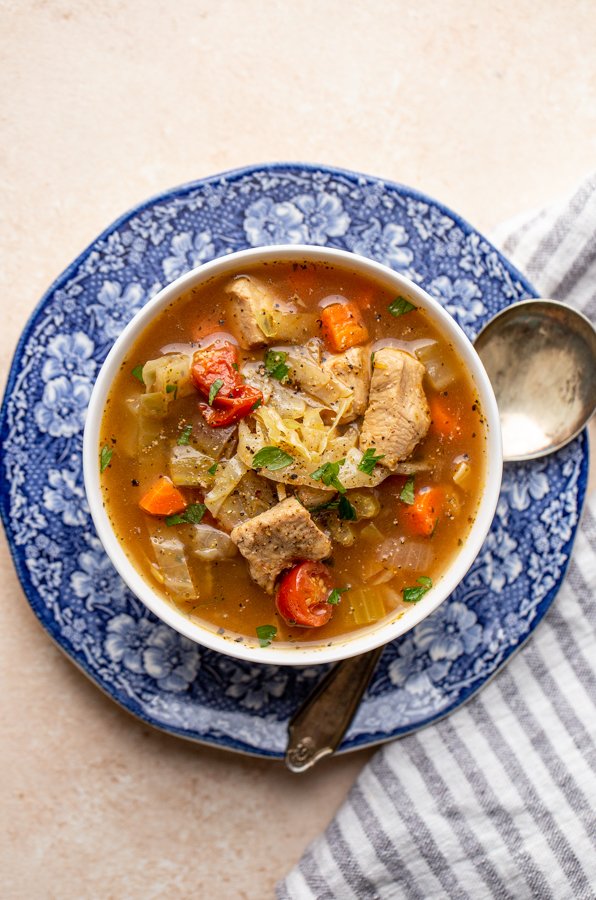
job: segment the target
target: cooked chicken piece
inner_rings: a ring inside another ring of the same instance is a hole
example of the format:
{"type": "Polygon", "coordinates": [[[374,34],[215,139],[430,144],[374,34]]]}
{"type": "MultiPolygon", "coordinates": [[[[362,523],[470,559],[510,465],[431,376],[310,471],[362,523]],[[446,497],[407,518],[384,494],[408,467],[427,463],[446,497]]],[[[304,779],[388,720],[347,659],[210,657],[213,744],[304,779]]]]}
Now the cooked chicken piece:
{"type": "Polygon", "coordinates": [[[383,465],[394,471],[399,461],[408,457],[427,432],[430,424],[430,414],[422,382],[425,370],[421,363],[404,351],[391,347],[385,347],[376,352],[370,388],[368,407],[364,416],[359,443],[361,451],[373,446],[378,453],[384,454],[383,465]]]}
{"type": "Polygon", "coordinates": [[[367,406],[371,376],[370,353],[369,347],[351,347],[342,353],[334,354],[327,354],[323,355],[322,370],[345,385],[353,394],[352,404],[340,420],[341,424],[349,423],[364,414],[367,406]]]}
{"type": "Polygon", "coordinates": [[[254,349],[261,348],[267,345],[267,341],[263,332],[259,327],[258,322],[264,310],[273,305],[278,298],[260,282],[247,276],[240,276],[235,278],[226,285],[225,291],[233,300],[231,315],[235,325],[234,330],[241,346],[245,349],[254,349]]]}
{"type": "Polygon", "coordinates": [[[298,560],[306,559],[319,560],[328,557],[331,553],[331,541],[316,525],[307,510],[294,498],[288,498],[265,512],[234,528],[231,534],[232,539],[248,562],[250,574],[254,581],[269,593],[273,592],[275,580],[280,573],[298,560]]]}

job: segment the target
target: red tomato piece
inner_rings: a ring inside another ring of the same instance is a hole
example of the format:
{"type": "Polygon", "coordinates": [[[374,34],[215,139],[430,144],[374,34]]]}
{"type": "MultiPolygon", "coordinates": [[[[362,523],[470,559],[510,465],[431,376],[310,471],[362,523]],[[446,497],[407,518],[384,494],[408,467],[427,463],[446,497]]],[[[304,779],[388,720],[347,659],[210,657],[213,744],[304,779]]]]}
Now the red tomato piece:
{"type": "Polygon", "coordinates": [[[217,380],[221,382],[210,406],[203,403],[199,406],[207,423],[213,427],[223,427],[237,422],[250,413],[263,398],[262,393],[246,384],[237,369],[238,351],[237,347],[228,341],[216,340],[214,343],[195,352],[191,369],[191,376],[196,387],[208,399],[212,387],[217,380]]]}
{"type": "Polygon", "coordinates": [[[217,396],[230,396],[230,393],[241,381],[238,371],[233,367],[238,365],[238,350],[236,346],[226,341],[217,340],[212,344],[195,351],[191,368],[191,377],[198,390],[208,397],[212,385],[217,379],[223,382],[217,396]]]}
{"type": "Polygon", "coordinates": [[[302,627],[319,627],[326,624],[332,616],[333,606],[326,601],[334,585],[328,569],[322,562],[307,560],[297,564],[281,577],[276,596],[277,610],[284,620],[302,627]]]}
{"type": "Polygon", "coordinates": [[[247,385],[242,385],[242,391],[238,397],[221,398],[218,404],[217,397],[212,407],[204,403],[198,405],[208,425],[212,427],[223,427],[237,422],[251,413],[262,397],[261,392],[247,385]]]}

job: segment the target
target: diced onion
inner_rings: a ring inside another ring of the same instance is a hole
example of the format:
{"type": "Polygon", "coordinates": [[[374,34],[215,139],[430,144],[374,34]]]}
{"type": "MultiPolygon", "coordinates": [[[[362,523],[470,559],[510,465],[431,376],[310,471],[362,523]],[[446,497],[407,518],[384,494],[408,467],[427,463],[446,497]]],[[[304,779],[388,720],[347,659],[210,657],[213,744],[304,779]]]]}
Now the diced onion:
{"type": "Polygon", "coordinates": [[[453,475],[453,479],[454,483],[463,489],[467,488],[472,471],[467,454],[463,454],[454,460],[455,469],[453,475]]]}
{"type": "Polygon", "coordinates": [[[458,377],[458,372],[441,356],[437,342],[419,347],[416,351],[416,355],[425,367],[430,382],[435,391],[439,391],[443,390],[455,381],[458,377]]]}
{"type": "Polygon", "coordinates": [[[389,537],[384,540],[375,551],[376,557],[383,566],[394,571],[406,569],[421,571],[427,571],[431,566],[434,559],[434,554],[431,546],[427,543],[408,541],[398,537],[389,537]]]}

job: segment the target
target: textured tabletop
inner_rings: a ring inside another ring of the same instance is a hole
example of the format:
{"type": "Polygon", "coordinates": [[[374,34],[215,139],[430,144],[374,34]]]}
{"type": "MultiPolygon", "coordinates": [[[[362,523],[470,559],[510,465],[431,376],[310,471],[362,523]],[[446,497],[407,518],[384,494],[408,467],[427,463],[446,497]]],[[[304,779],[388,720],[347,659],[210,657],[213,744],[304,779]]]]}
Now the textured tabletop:
{"type": "MultiPolygon", "coordinates": [[[[506,0],[499,4],[462,0],[385,3],[377,0],[355,7],[331,0],[300,3],[182,0],[174,4],[120,0],[3,0],[0,6],[1,211],[0,276],[3,322],[0,331],[0,380],[3,387],[18,336],[45,288],[104,227],[129,207],[170,186],[249,163],[288,160],[328,163],[403,182],[437,197],[487,233],[498,221],[547,202],[593,168],[596,152],[596,10],[591,0],[506,0]]],[[[21,592],[3,536],[0,540],[1,781],[0,807],[2,895],[11,898],[263,898],[328,821],[369,754],[361,753],[328,762],[303,779],[288,774],[280,764],[243,758],[187,744],[149,729],[114,706],[61,655],[37,624],[21,592]]]]}

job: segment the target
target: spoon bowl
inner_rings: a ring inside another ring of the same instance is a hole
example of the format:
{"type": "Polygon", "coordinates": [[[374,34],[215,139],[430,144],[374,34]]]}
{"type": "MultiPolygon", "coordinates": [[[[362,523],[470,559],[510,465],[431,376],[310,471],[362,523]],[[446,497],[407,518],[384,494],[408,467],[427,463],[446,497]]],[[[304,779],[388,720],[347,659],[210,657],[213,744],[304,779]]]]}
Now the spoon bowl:
{"type": "Polygon", "coordinates": [[[497,399],[502,430],[504,460],[509,461],[538,458],[560,449],[580,432],[592,415],[596,406],[596,331],[588,319],[564,304],[551,300],[529,300],[512,305],[495,316],[477,336],[474,346],[485,367],[497,399]]]}

